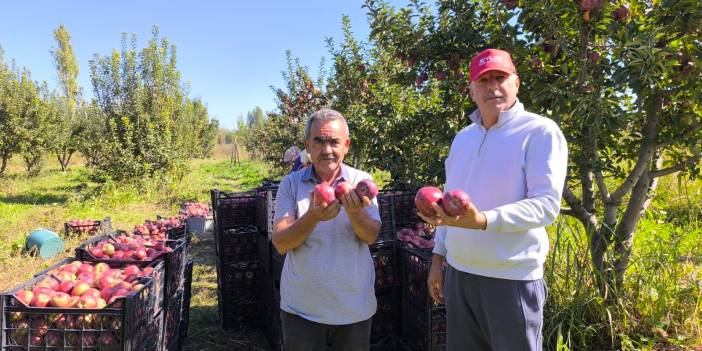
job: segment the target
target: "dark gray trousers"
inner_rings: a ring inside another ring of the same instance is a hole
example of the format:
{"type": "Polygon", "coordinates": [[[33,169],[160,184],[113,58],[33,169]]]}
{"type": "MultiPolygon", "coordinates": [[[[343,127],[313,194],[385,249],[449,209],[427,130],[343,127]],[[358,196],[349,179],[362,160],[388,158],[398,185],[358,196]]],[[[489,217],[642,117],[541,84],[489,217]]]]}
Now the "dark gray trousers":
{"type": "Polygon", "coordinates": [[[313,322],[296,315],[281,310],[281,326],[285,348],[286,351],[369,351],[370,345],[371,319],[346,325],[330,325],[313,322]]]}
{"type": "Polygon", "coordinates": [[[446,351],[518,351],[523,350],[542,351],[543,308],[547,295],[547,289],[543,279],[531,281],[518,281],[485,277],[459,271],[449,265],[445,275],[444,290],[447,318],[447,334],[446,351]]]}

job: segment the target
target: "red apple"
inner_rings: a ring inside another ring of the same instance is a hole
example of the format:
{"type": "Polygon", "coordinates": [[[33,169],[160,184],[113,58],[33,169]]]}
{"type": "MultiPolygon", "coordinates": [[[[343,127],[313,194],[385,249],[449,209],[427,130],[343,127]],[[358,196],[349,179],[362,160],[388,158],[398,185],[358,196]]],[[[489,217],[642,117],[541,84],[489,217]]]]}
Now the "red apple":
{"type": "Polygon", "coordinates": [[[441,205],[443,193],[439,188],[434,187],[430,186],[426,186],[419,189],[415,197],[415,204],[420,213],[428,217],[432,217],[436,215],[436,213],[432,206],[432,204],[436,203],[441,205]]]}
{"type": "Polygon", "coordinates": [[[84,295],[80,297],[79,305],[83,308],[89,309],[93,309],[97,308],[98,302],[96,298],[94,296],[90,295],[84,295]]]}
{"type": "Polygon", "coordinates": [[[94,266],[88,263],[82,263],[79,268],[79,272],[94,272],[95,268],[94,266]]]}
{"type": "Polygon", "coordinates": [[[49,303],[51,299],[50,295],[43,293],[36,293],[32,300],[30,304],[33,307],[46,307],[49,303]]]}
{"type": "Polygon", "coordinates": [[[61,281],[72,281],[76,280],[76,275],[73,273],[66,271],[62,271],[58,273],[56,277],[61,281]]]}
{"type": "Polygon", "coordinates": [[[337,199],[341,199],[341,197],[348,194],[353,190],[353,185],[352,187],[351,183],[347,182],[344,181],[337,184],[335,188],[334,187],[334,192],[337,199]]]}
{"type": "Polygon", "coordinates": [[[108,264],[103,262],[102,262],[95,264],[95,273],[97,274],[101,274],[103,273],[110,268],[108,264]]]}
{"type": "Polygon", "coordinates": [[[138,274],[140,273],[140,269],[138,266],[134,265],[128,265],[124,268],[123,273],[123,274],[128,276],[132,274],[138,274]]]}
{"type": "Polygon", "coordinates": [[[72,264],[67,264],[60,267],[60,271],[63,272],[67,272],[72,274],[76,274],[78,271],[79,267],[76,266],[72,264]]]}
{"type": "Polygon", "coordinates": [[[147,257],[147,253],[145,249],[143,247],[141,248],[137,248],[134,252],[134,258],[138,260],[143,260],[147,257]]]}
{"type": "Polygon", "coordinates": [[[119,281],[114,278],[106,274],[102,276],[98,282],[98,286],[102,289],[106,288],[107,287],[114,287],[119,281]]]}
{"type": "Polygon", "coordinates": [[[16,298],[26,305],[29,306],[33,299],[34,295],[35,294],[31,291],[26,290],[22,290],[16,293],[15,294],[16,298]]]}
{"type": "Polygon", "coordinates": [[[90,295],[96,298],[100,298],[101,296],[101,292],[98,290],[94,288],[91,288],[89,289],[80,296],[90,295]]]}
{"type": "Polygon", "coordinates": [[[36,287],[44,287],[48,288],[52,290],[56,290],[58,287],[59,282],[55,279],[50,277],[46,277],[36,284],[36,287]]]}
{"type": "Polygon", "coordinates": [[[463,191],[459,189],[454,189],[444,194],[442,201],[442,206],[447,215],[455,217],[461,215],[465,214],[467,209],[471,202],[471,199],[469,195],[463,191]]]}
{"type": "Polygon", "coordinates": [[[117,260],[122,261],[120,260],[125,260],[126,256],[124,251],[115,251],[111,258],[113,259],[111,260],[117,260]]]}
{"type": "Polygon", "coordinates": [[[56,292],[53,296],[50,301],[51,306],[61,308],[68,308],[72,307],[71,302],[71,296],[64,292],[56,292]]]}
{"type": "Polygon", "coordinates": [[[103,253],[106,255],[110,256],[114,255],[115,251],[115,247],[111,244],[107,243],[109,244],[105,244],[102,248],[103,253]]]}
{"type": "Polygon", "coordinates": [[[79,282],[75,284],[71,292],[71,295],[76,296],[81,296],[87,291],[92,288],[91,287],[87,282],[83,281],[79,281],[79,282]]]}
{"type": "Polygon", "coordinates": [[[359,197],[367,196],[370,201],[377,196],[378,188],[376,184],[372,180],[368,179],[364,179],[356,185],[356,191],[359,197]]]}
{"type": "Polygon", "coordinates": [[[104,287],[100,292],[100,297],[105,300],[109,300],[110,299],[112,295],[113,289],[112,287],[104,287]]]}
{"type": "Polygon", "coordinates": [[[74,282],[70,281],[62,281],[59,285],[58,291],[65,293],[70,293],[73,288],[74,284],[74,282]]]}
{"type": "Polygon", "coordinates": [[[107,304],[105,300],[102,298],[97,298],[97,304],[96,308],[101,309],[105,308],[107,304]]]}
{"type": "Polygon", "coordinates": [[[32,292],[34,295],[35,298],[37,294],[45,294],[49,296],[53,295],[54,291],[55,290],[45,287],[41,287],[35,286],[32,292]]]}
{"type": "MultiPolygon", "coordinates": [[[[321,183],[315,186],[314,197],[313,201],[315,205],[327,204],[327,205],[333,202],[335,198],[334,195],[334,190],[329,185],[321,183]]],[[[154,247],[155,250],[158,250],[158,248],[154,247]]]]}

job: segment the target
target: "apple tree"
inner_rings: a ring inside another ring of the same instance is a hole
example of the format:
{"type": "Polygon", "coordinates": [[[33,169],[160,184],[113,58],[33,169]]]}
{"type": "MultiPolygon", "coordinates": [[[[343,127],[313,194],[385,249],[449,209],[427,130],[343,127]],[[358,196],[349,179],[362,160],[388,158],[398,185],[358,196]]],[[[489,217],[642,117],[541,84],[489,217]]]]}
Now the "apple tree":
{"type": "MultiPolygon", "coordinates": [[[[569,175],[564,194],[567,206],[563,212],[578,219],[588,233],[593,264],[602,275],[601,292],[606,295],[621,285],[629,261],[636,225],[656,191],[656,178],[676,172],[699,176],[699,161],[702,154],[702,83],[700,79],[702,11],[697,1],[608,1],[596,0],[524,1],[439,1],[432,7],[415,2],[400,10],[381,2],[367,0],[370,17],[373,67],[357,74],[372,74],[377,67],[396,67],[395,71],[378,73],[389,78],[369,86],[370,92],[381,90],[382,96],[361,104],[343,103],[370,122],[366,127],[388,146],[369,147],[367,158],[381,160],[401,159],[408,166],[420,170],[427,179],[440,172],[442,158],[455,131],[469,123],[465,116],[476,107],[466,97],[468,63],[471,56],[487,47],[504,48],[512,53],[522,82],[519,98],[529,110],[553,119],[559,123],[569,142],[570,154],[569,175]],[[424,99],[433,99],[432,108],[409,109],[398,113],[391,109],[372,107],[390,96],[392,89],[403,89],[402,95],[418,104],[424,99]],[[412,136],[421,136],[411,142],[413,153],[435,150],[418,162],[400,148],[412,136]],[[452,81],[446,77],[458,80],[439,95],[435,89],[452,81]],[[396,133],[393,126],[399,121],[409,129],[396,133]],[[434,163],[431,168],[416,168],[417,163],[434,163]],[[420,86],[409,81],[412,75],[416,76],[420,86]],[[402,69],[408,76],[402,85],[402,69]]],[[[337,56],[340,85],[355,61],[353,50],[343,47],[337,56]]]]}

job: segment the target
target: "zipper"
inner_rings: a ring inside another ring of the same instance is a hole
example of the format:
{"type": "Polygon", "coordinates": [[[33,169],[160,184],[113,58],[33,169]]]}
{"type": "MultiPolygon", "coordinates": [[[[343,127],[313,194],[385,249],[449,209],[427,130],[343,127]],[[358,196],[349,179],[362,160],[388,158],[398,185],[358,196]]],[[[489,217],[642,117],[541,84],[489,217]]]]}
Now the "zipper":
{"type": "Polygon", "coordinates": [[[485,129],[485,132],[483,133],[483,137],[478,150],[478,156],[482,155],[481,154],[481,151],[487,136],[489,129],[485,129]]]}

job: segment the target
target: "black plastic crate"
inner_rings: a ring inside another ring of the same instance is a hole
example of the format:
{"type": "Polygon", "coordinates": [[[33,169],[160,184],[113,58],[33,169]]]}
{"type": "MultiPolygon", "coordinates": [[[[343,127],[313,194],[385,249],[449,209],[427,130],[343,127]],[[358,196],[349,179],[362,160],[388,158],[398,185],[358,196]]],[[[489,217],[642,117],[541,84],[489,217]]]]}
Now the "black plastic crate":
{"type": "Polygon", "coordinates": [[[446,338],[446,313],[444,305],[438,306],[420,307],[412,303],[403,303],[403,312],[402,325],[404,333],[402,339],[411,351],[441,351],[445,350],[446,338]]]}
{"type": "Polygon", "coordinates": [[[261,230],[269,233],[273,231],[273,223],[275,204],[275,198],[277,191],[277,186],[273,188],[261,188],[256,191],[256,217],[257,225],[261,230]]]}
{"type": "MultiPolygon", "coordinates": [[[[163,308],[165,292],[164,294],[165,264],[163,260],[157,260],[149,262],[138,261],[140,264],[131,263],[126,265],[124,261],[112,261],[106,262],[111,269],[116,268],[122,269],[131,264],[136,266],[143,270],[146,267],[152,267],[152,272],[147,276],[153,280],[153,285],[151,291],[153,295],[154,303],[154,312],[155,314],[163,308]]],[[[44,270],[34,275],[35,278],[42,275],[46,275],[51,271],[60,267],[65,264],[69,264],[75,261],[81,261],[76,258],[66,258],[61,260],[44,270]]],[[[85,260],[84,262],[95,264],[100,262],[85,260]]]]}
{"type": "Polygon", "coordinates": [[[166,307],[163,311],[164,315],[163,324],[163,345],[167,347],[164,349],[171,350],[169,347],[174,342],[180,342],[180,330],[183,302],[183,292],[181,292],[172,297],[172,298],[168,303],[166,307]]]}
{"type": "MultiPolygon", "coordinates": [[[[118,267],[122,267],[132,264],[142,267],[148,266],[157,261],[164,261],[164,273],[162,281],[164,299],[160,306],[167,302],[168,298],[181,290],[184,272],[186,255],[185,249],[186,245],[185,239],[175,240],[167,240],[165,244],[173,250],[170,252],[166,252],[155,258],[154,261],[126,261],[99,259],[94,258],[88,251],[89,246],[94,245],[101,241],[108,240],[115,240],[107,235],[92,237],[84,242],[75,250],[76,257],[81,260],[94,263],[103,262],[118,267]]],[[[157,282],[157,290],[161,289],[160,288],[157,282]]]]}
{"type": "Polygon", "coordinates": [[[142,350],[147,351],[155,350],[158,343],[158,333],[152,333],[153,305],[152,287],[154,282],[148,278],[139,278],[144,286],[133,295],[118,299],[104,308],[100,309],[58,308],[49,307],[43,308],[27,307],[13,295],[19,291],[29,289],[47,276],[40,275],[2,294],[0,305],[1,310],[0,319],[0,350],[53,350],[57,349],[78,350],[142,350]]]}
{"type": "Polygon", "coordinates": [[[256,240],[256,244],[258,253],[258,259],[261,264],[263,270],[268,274],[272,274],[272,253],[275,249],[272,244],[271,238],[270,234],[262,231],[258,231],[258,236],[256,240]]]}
{"type": "Polygon", "coordinates": [[[414,228],[416,223],[423,220],[417,215],[417,211],[414,200],[417,192],[416,190],[410,191],[401,191],[394,191],[393,202],[393,211],[394,231],[395,231],[401,228],[414,228]]]}
{"type": "Polygon", "coordinates": [[[237,263],[221,266],[218,272],[218,291],[220,294],[220,302],[227,304],[237,304],[255,302],[261,302],[264,296],[262,290],[264,283],[265,275],[258,262],[250,262],[246,263],[237,263]]]}
{"type": "Polygon", "coordinates": [[[253,261],[257,260],[259,255],[257,246],[258,230],[256,226],[250,225],[224,229],[217,237],[217,253],[220,264],[225,264],[253,261]]]}
{"type": "Polygon", "coordinates": [[[96,220],[94,224],[81,225],[75,224],[69,224],[69,222],[64,223],[64,233],[66,237],[73,235],[87,234],[92,235],[108,234],[112,232],[111,217],[107,217],[101,220],[96,220]]]}
{"type": "Polygon", "coordinates": [[[164,346],[163,333],[164,311],[160,310],[153,319],[150,327],[152,332],[156,337],[157,341],[156,350],[161,351],[163,350],[164,346]]]}
{"type": "Polygon", "coordinates": [[[393,351],[397,350],[397,338],[394,334],[390,334],[379,340],[375,342],[372,341],[370,347],[370,351],[393,351]]]}
{"type": "Polygon", "coordinates": [[[181,321],[180,332],[179,332],[181,340],[183,340],[187,337],[189,326],[189,321],[190,303],[192,295],[192,278],[194,263],[193,259],[189,258],[186,264],[184,283],[183,296],[183,301],[181,313],[181,321]]]}
{"type": "Polygon", "coordinates": [[[391,289],[376,290],[377,309],[375,314],[372,318],[371,333],[370,339],[372,344],[377,344],[388,335],[398,335],[400,330],[399,301],[400,303],[399,293],[396,288],[389,288],[391,289]]]}
{"type": "Polygon", "coordinates": [[[235,330],[258,329],[265,323],[263,311],[263,302],[251,302],[253,303],[239,304],[224,309],[220,311],[220,322],[223,330],[235,330]]]}
{"type": "Polygon", "coordinates": [[[402,281],[401,285],[402,289],[403,299],[421,307],[426,307],[431,306],[433,302],[430,297],[427,285],[428,274],[431,267],[432,254],[431,250],[417,249],[408,248],[403,246],[400,251],[402,256],[402,281]]]}
{"type": "Polygon", "coordinates": [[[395,256],[394,242],[387,242],[385,243],[375,244],[370,247],[371,255],[374,263],[375,271],[375,290],[393,287],[399,285],[400,281],[398,276],[397,264],[395,256]]]}
{"type": "Polygon", "coordinates": [[[189,247],[191,240],[191,233],[187,231],[187,226],[184,222],[181,226],[173,228],[167,229],[167,239],[174,240],[185,239],[186,245],[189,247]]]}
{"type": "Polygon", "coordinates": [[[238,226],[256,225],[256,191],[233,193],[224,192],[216,189],[211,189],[211,195],[214,221],[215,225],[215,232],[238,226]]]}
{"type": "Polygon", "coordinates": [[[279,282],[281,278],[282,271],[285,260],[285,254],[281,254],[273,247],[271,251],[272,262],[271,267],[272,265],[272,273],[274,280],[279,282]]]}
{"type": "Polygon", "coordinates": [[[396,237],[395,233],[393,215],[394,193],[390,192],[380,192],[377,196],[378,205],[381,222],[381,226],[376,243],[394,241],[396,237]]]}

